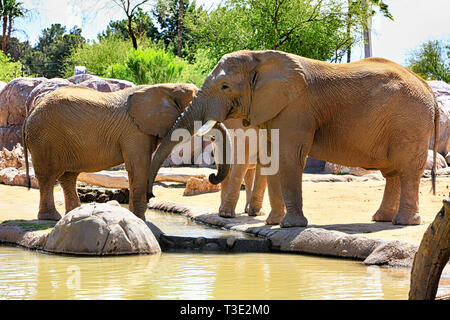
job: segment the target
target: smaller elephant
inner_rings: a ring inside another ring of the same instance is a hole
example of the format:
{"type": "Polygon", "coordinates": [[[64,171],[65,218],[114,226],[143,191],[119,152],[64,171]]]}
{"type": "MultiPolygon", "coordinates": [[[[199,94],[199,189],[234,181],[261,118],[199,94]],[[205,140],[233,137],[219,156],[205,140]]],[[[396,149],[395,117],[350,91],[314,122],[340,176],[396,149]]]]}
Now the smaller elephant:
{"type": "MultiPolygon", "coordinates": [[[[246,198],[245,211],[250,216],[255,216],[266,215],[262,210],[263,199],[267,184],[267,180],[266,176],[261,174],[261,165],[258,161],[258,149],[250,147],[249,137],[245,136],[245,163],[238,162],[238,154],[236,137],[231,134],[234,147],[234,164],[231,165],[230,172],[226,178],[221,182],[221,203],[219,209],[219,216],[224,217],[235,217],[235,210],[239,198],[242,182],[244,181],[246,193],[246,198]]],[[[285,207],[280,190],[278,190],[270,184],[268,187],[269,198],[271,206],[271,211],[269,217],[284,215],[285,207]]],[[[229,119],[223,122],[229,131],[240,129],[246,134],[249,130],[255,130],[255,137],[257,137],[258,128],[253,126],[243,127],[241,119],[229,119]]],[[[273,224],[271,218],[267,218],[266,224],[273,224]]],[[[255,144],[258,145],[257,139],[255,144]]]]}
{"type": "Polygon", "coordinates": [[[148,171],[152,155],[158,144],[193,98],[198,90],[194,84],[162,84],[160,85],[145,85],[114,92],[102,93],[89,88],[74,86],[63,87],[48,94],[38,103],[25,120],[23,127],[23,140],[28,178],[29,167],[28,162],[27,147],[31,153],[35,174],[39,182],[40,196],[38,219],[51,220],[58,220],[62,217],[55,208],[53,190],[56,179],[60,182],[64,192],[66,213],[80,205],[76,187],[77,176],[81,172],[95,172],[124,163],[128,173],[130,188],[130,209],[135,215],[144,220],[148,199],[148,171]]]}

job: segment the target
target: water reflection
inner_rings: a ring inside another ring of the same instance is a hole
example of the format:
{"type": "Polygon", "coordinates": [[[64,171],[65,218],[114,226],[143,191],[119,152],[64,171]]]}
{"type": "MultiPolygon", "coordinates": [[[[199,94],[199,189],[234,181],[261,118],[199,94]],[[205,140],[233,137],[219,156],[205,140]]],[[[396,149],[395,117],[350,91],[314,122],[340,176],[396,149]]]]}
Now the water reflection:
{"type": "Polygon", "coordinates": [[[196,254],[166,253],[154,255],[125,256],[117,257],[79,257],[45,254],[13,247],[0,246],[0,298],[5,299],[406,299],[409,288],[409,269],[389,269],[377,267],[365,267],[359,262],[290,254],[196,254]]]}

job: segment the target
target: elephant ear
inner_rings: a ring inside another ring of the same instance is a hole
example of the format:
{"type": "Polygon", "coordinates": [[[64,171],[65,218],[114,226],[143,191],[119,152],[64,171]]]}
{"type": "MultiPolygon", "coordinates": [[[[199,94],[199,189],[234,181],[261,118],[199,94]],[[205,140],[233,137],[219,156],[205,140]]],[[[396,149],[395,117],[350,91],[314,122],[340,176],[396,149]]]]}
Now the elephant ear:
{"type": "Polygon", "coordinates": [[[161,138],[165,136],[181,113],[182,111],[180,107],[170,93],[169,90],[159,87],[155,87],[154,86],[143,88],[138,90],[129,96],[127,104],[129,114],[140,130],[146,134],[157,136],[161,138]]]}
{"type": "Polygon", "coordinates": [[[252,98],[249,113],[250,124],[257,126],[276,117],[289,103],[295,100],[305,83],[302,69],[298,61],[296,61],[290,56],[285,53],[276,51],[263,51],[255,55],[257,66],[251,75],[252,91],[252,98]]]}

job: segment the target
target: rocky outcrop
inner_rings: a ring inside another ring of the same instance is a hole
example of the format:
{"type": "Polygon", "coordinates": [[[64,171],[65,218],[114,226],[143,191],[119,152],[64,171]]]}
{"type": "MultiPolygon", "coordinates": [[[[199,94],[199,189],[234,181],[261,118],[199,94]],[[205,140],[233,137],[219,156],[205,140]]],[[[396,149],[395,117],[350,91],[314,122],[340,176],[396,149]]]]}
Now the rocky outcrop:
{"type": "Polygon", "coordinates": [[[48,236],[43,249],[50,252],[89,255],[115,255],[137,253],[158,253],[162,251],[155,237],[145,222],[126,209],[117,204],[109,203],[105,204],[93,203],[88,204],[84,204],[66,214],[55,226],[48,236]]]}
{"type": "MultiPolygon", "coordinates": [[[[441,155],[446,156],[449,151],[450,153],[450,85],[445,82],[441,81],[426,81],[432,89],[435,95],[438,102],[439,111],[440,115],[439,138],[438,147],[438,151],[441,155]]],[[[433,149],[434,141],[434,135],[430,140],[429,149],[433,149]]]]}
{"type": "Polygon", "coordinates": [[[101,91],[108,92],[115,91],[134,86],[134,84],[128,81],[113,79],[104,79],[96,76],[85,74],[74,76],[68,79],[54,78],[55,79],[37,78],[16,78],[9,82],[0,92],[0,147],[6,147],[10,149],[17,143],[22,141],[22,125],[27,114],[27,110],[31,110],[44,96],[60,87],[76,84],[92,88],[101,91]]]}
{"type": "MultiPolygon", "coordinates": [[[[437,153],[436,156],[436,168],[439,169],[443,169],[448,167],[446,159],[439,153],[437,153]]],[[[428,153],[426,165],[426,170],[431,170],[433,167],[433,162],[434,154],[433,150],[428,150],[428,153]]]]}
{"type": "Polygon", "coordinates": [[[46,78],[16,78],[8,83],[0,93],[0,148],[5,147],[11,149],[14,145],[22,140],[21,134],[22,125],[26,115],[26,100],[33,89],[39,84],[47,80],[46,78]]]}
{"type": "Polygon", "coordinates": [[[30,93],[26,101],[26,105],[28,113],[32,110],[35,105],[37,105],[42,98],[49,93],[61,87],[66,86],[72,85],[72,83],[65,79],[57,78],[53,78],[42,82],[35,87],[33,89],[30,93]]]}
{"type": "Polygon", "coordinates": [[[0,151],[0,169],[11,167],[19,169],[25,166],[25,161],[24,157],[23,148],[20,144],[16,144],[12,150],[10,152],[8,149],[4,148],[0,151]]]}
{"type": "MultiPolygon", "coordinates": [[[[28,181],[26,175],[26,171],[23,169],[19,169],[11,167],[0,169],[0,182],[7,185],[22,186],[28,186],[28,181]]],[[[31,167],[30,172],[30,177],[31,187],[38,188],[39,184],[37,179],[34,175],[33,169],[31,167]]]]}

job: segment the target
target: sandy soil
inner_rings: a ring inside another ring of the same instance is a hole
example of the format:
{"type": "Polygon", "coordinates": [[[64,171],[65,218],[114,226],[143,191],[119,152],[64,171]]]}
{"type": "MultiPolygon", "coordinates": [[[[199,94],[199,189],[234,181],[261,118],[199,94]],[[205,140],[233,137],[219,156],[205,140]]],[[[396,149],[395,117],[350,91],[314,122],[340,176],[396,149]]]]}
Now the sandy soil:
{"type": "MultiPolygon", "coordinates": [[[[442,199],[449,196],[450,177],[437,177],[437,193],[434,197],[431,192],[431,180],[423,179],[420,186],[420,211],[422,218],[422,224],[418,226],[395,226],[390,223],[371,222],[371,217],[378,207],[382,198],[385,181],[347,182],[304,182],[303,186],[304,198],[304,212],[309,221],[309,226],[322,227],[372,238],[391,240],[401,240],[416,244],[420,243],[423,234],[428,226],[434,219],[442,204],[442,199]]],[[[0,185],[0,221],[16,219],[36,219],[39,202],[39,191],[35,189],[28,190],[24,187],[0,185]]],[[[211,193],[194,196],[182,196],[184,188],[156,186],[154,192],[159,199],[173,201],[181,203],[209,208],[214,211],[218,209],[220,201],[220,193],[211,193]]],[[[55,186],[55,199],[58,210],[64,214],[64,198],[60,186],[55,186]]],[[[241,191],[241,195],[236,210],[238,214],[243,214],[245,199],[245,191],[241,191]]],[[[271,210],[266,192],[263,208],[267,213],[271,210]]],[[[257,217],[263,220],[265,217],[257,217]]],[[[206,172],[211,170],[202,170],[206,172]]]]}

